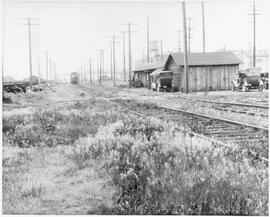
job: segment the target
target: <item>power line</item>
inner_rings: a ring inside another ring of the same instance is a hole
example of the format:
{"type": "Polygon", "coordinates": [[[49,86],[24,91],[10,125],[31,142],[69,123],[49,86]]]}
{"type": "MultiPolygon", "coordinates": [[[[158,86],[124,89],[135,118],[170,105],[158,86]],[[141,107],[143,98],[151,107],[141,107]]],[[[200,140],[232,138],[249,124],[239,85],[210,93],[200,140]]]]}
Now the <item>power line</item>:
{"type": "Polygon", "coordinates": [[[116,36],[114,34],[113,36],[109,36],[111,39],[112,37],[112,51],[113,57],[112,55],[113,63],[113,75],[114,87],[116,83],[115,82],[115,45],[116,41],[115,40],[116,36]]]}
{"type": "Polygon", "coordinates": [[[113,44],[111,41],[110,46],[110,62],[111,72],[111,76],[110,77],[112,81],[113,79],[113,44]]]}
{"type": "Polygon", "coordinates": [[[147,17],[147,62],[149,62],[149,55],[150,51],[149,48],[150,50],[149,43],[149,15],[145,16],[147,17]]]}
{"type": "Polygon", "coordinates": [[[99,62],[98,60],[99,66],[98,64],[99,72],[99,82],[101,85],[102,77],[102,73],[103,75],[102,70],[102,65],[103,67],[103,71],[104,69],[104,62],[103,64],[104,60],[104,53],[105,49],[99,49],[99,62]]]}
{"type": "Polygon", "coordinates": [[[53,62],[52,64],[52,59],[49,59],[49,63],[50,73],[50,81],[52,81],[52,66],[53,62]]]}
{"type": "Polygon", "coordinates": [[[161,47],[160,51],[161,53],[161,60],[163,60],[163,48],[162,39],[160,42],[160,47],[161,47]]]}
{"type": "Polygon", "coordinates": [[[131,75],[132,65],[131,60],[132,62],[131,49],[131,32],[135,32],[133,31],[131,31],[131,26],[135,26],[137,24],[133,24],[129,23],[128,24],[124,24],[128,26],[128,31],[129,47],[129,87],[131,87],[131,75]]]}
{"type": "Polygon", "coordinates": [[[123,79],[124,77],[124,82],[126,82],[126,68],[125,53],[125,31],[122,32],[123,36],[123,72],[124,76],[123,79]]]}
{"type": "Polygon", "coordinates": [[[191,45],[190,47],[191,42],[191,38],[192,38],[191,34],[191,30],[193,29],[191,26],[191,22],[192,18],[188,17],[190,18],[187,18],[188,22],[188,29],[187,27],[188,31],[188,51],[190,54],[191,47],[190,49],[191,45]]]}
{"type": "Polygon", "coordinates": [[[92,62],[93,58],[90,57],[89,60],[89,72],[90,80],[89,78],[91,84],[93,82],[92,69],[92,62]]]}
{"type": "Polygon", "coordinates": [[[183,24],[183,40],[184,38],[183,42],[184,46],[183,45],[184,51],[184,64],[185,84],[186,84],[185,88],[185,92],[188,93],[188,60],[187,43],[187,39],[186,22],[186,16],[185,3],[183,0],[182,4],[182,8],[183,24]]]}
{"type": "Polygon", "coordinates": [[[177,30],[178,34],[178,45],[179,53],[181,53],[181,31],[179,30],[177,30]]]}
{"type": "Polygon", "coordinates": [[[202,10],[202,29],[203,33],[202,31],[203,37],[203,53],[205,53],[205,45],[206,47],[205,42],[205,24],[204,9],[204,3],[202,0],[201,4],[202,10]]]}
{"type": "Polygon", "coordinates": [[[48,67],[48,63],[49,65],[48,60],[49,62],[48,57],[48,51],[46,51],[46,79],[48,83],[48,69],[49,71],[48,67]]]}
{"type": "Polygon", "coordinates": [[[253,10],[251,14],[247,14],[253,16],[253,67],[256,67],[256,16],[260,15],[262,14],[258,14],[256,11],[256,6],[254,1],[253,4],[253,10]]]}
{"type": "Polygon", "coordinates": [[[38,24],[31,23],[31,21],[36,20],[38,20],[33,18],[28,17],[27,19],[25,18],[24,20],[27,20],[27,24],[21,24],[23,25],[27,25],[28,27],[28,32],[29,48],[29,63],[30,79],[30,88],[32,91],[32,51],[31,44],[32,46],[31,37],[31,26],[34,25],[40,25],[38,24]]]}

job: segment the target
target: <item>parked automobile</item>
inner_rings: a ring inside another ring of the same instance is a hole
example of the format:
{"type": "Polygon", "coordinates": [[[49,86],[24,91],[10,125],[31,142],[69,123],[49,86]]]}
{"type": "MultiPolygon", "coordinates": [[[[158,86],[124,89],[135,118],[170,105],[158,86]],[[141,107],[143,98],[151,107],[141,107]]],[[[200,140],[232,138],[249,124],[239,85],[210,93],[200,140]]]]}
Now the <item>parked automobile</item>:
{"type": "Polygon", "coordinates": [[[260,91],[262,91],[264,85],[262,79],[261,80],[261,75],[260,73],[261,69],[257,67],[252,67],[254,68],[249,68],[240,70],[238,71],[235,78],[232,82],[232,89],[233,91],[237,89],[241,90],[244,92],[248,91],[251,89],[257,89],[260,91]]]}
{"type": "Polygon", "coordinates": [[[155,74],[150,74],[150,75],[152,78],[151,89],[152,91],[156,90],[157,92],[166,91],[172,91],[172,72],[170,71],[161,71],[155,74]]]}
{"type": "Polygon", "coordinates": [[[143,87],[143,82],[139,80],[134,80],[136,81],[131,81],[131,86],[137,88],[143,87]]]}
{"type": "Polygon", "coordinates": [[[267,72],[263,72],[265,73],[261,73],[261,79],[263,82],[263,87],[266,89],[268,89],[269,83],[269,73],[267,72]]]}

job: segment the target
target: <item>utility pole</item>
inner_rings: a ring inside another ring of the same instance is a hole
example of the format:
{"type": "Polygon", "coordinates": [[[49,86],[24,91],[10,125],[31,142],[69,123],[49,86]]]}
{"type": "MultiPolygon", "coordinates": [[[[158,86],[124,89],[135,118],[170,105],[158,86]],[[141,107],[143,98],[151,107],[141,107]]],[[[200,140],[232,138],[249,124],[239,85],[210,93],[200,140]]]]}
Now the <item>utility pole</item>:
{"type": "Polygon", "coordinates": [[[102,50],[102,77],[105,78],[105,71],[104,62],[105,64],[104,57],[104,51],[106,50],[102,50]]]}
{"type": "Polygon", "coordinates": [[[110,43],[110,58],[111,72],[111,80],[113,80],[113,43],[110,43]]]}
{"type": "Polygon", "coordinates": [[[192,49],[190,49],[191,39],[192,38],[191,33],[191,29],[193,29],[191,26],[191,19],[193,19],[189,17],[188,19],[187,17],[188,21],[188,51],[190,54],[190,50],[192,49]]]}
{"type": "Polygon", "coordinates": [[[161,60],[163,60],[163,48],[162,41],[161,39],[160,44],[161,50],[160,48],[161,52],[161,60]]]}
{"type": "Polygon", "coordinates": [[[253,67],[256,67],[256,16],[261,15],[261,14],[256,13],[256,7],[255,2],[253,2],[253,6],[252,13],[247,15],[251,15],[253,18],[253,67]]]}
{"type": "Polygon", "coordinates": [[[31,45],[32,47],[31,34],[31,26],[34,25],[38,25],[40,24],[35,24],[30,21],[37,20],[29,17],[25,19],[23,19],[27,21],[27,24],[21,24],[23,25],[27,25],[28,27],[28,37],[29,43],[28,41],[29,47],[29,64],[30,80],[30,88],[32,91],[32,84],[33,86],[32,77],[32,49],[31,45]]]}
{"type": "Polygon", "coordinates": [[[100,79],[99,80],[101,85],[102,75],[102,50],[100,50],[100,59],[99,64],[100,62],[99,71],[99,77],[100,79]]]}
{"type": "Polygon", "coordinates": [[[100,85],[101,83],[101,79],[99,75],[100,75],[100,71],[99,73],[100,68],[99,65],[100,67],[99,61],[100,63],[100,57],[98,56],[100,56],[98,53],[97,60],[97,81],[99,77],[100,78],[99,81],[100,85]]]}
{"type": "Polygon", "coordinates": [[[124,82],[126,82],[126,69],[125,54],[125,31],[121,32],[123,33],[123,70],[124,78],[124,82]]]}
{"type": "Polygon", "coordinates": [[[177,30],[178,34],[178,43],[179,55],[181,52],[181,31],[179,30],[177,30]]]}
{"type": "Polygon", "coordinates": [[[50,81],[52,81],[52,61],[53,60],[49,59],[49,63],[50,73],[50,81]]]}
{"type": "Polygon", "coordinates": [[[81,68],[81,83],[83,83],[83,67],[82,64],[80,70],[81,68]]]}
{"type": "Polygon", "coordinates": [[[132,24],[128,23],[128,28],[129,42],[129,87],[131,87],[131,66],[132,68],[131,63],[131,25],[132,24]]]}
{"type": "Polygon", "coordinates": [[[106,50],[102,49],[97,50],[99,51],[99,55],[98,60],[99,60],[98,62],[99,68],[98,72],[99,70],[99,77],[98,75],[99,79],[99,83],[101,84],[102,76],[104,76],[104,51],[106,50]]]}
{"type": "Polygon", "coordinates": [[[48,83],[48,77],[49,69],[48,64],[49,66],[48,52],[47,50],[46,53],[46,79],[48,83]]]}
{"type": "Polygon", "coordinates": [[[187,44],[187,40],[186,23],[186,18],[185,3],[186,2],[182,1],[182,12],[183,20],[182,18],[183,22],[183,41],[184,47],[183,45],[184,51],[184,66],[185,82],[186,86],[185,87],[185,93],[188,93],[188,59],[187,44]]]}
{"type": "Polygon", "coordinates": [[[149,55],[150,51],[149,48],[150,50],[149,45],[149,15],[145,16],[147,17],[147,61],[149,64],[149,55]]]}
{"type": "Polygon", "coordinates": [[[40,51],[38,54],[38,79],[39,91],[41,87],[41,72],[40,59],[40,51]]]}
{"type": "Polygon", "coordinates": [[[114,87],[115,85],[115,36],[113,36],[113,71],[114,83],[114,87]]]}
{"type": "Polygon", "coordinates": [[[131,57],[132,59],[131,52],[131,32],[135,32],[133,31],[131,31],[131,25],[135,25],[136,24],[127,23],[129,24],[124,24],[128,26],[128,32],[129,48],[129,87],[131,87],[131,77],[132,65],[132,61],[131,57]]]}
{"type": "Polygon", "coordinates": [[[4,50],[5,52],[4,46],[5,42],[4,44],[4,16],[5,18],[4,14],[4,10],[3,1],[2,3],[2,29],[1,27],[2,35],[2,58],[1,56],[2,60],[2,67],[1,65],[2,69],[2,101],[4,98],[4,50]]]}
{"type": "Polygon", "coordinates": [[[94,82],[93,81],[92,74],[92,62],[93,58],[90,57],[89,61],[90,59],[89,64],[89,71],[90,83],[94,82]]]}
{"type": "Polygon", "coordinates": [[[86,64],[84,63],[83,67],[84,65],[84,76],[85,80],[84,78],[85,81],[85,85],[87,82],[86,69],[86,64]]]}
{"type": "Polygon", "coordinates": [[[56,83],[58,76],[57,78],[56,67],[55,63],[53,64],[54,72],[54,79],[56,83]]]}
{"type": "Polygon", "coordinates": [[[115,37],[117,36],[114,35],[112,36],[108,36],[112,38],[112,52],[113,56],[112,54],[113,66],[113,75],[114,87],[116,85],[115,78],[115,42],[116,44],[115,37]]]}
{"type": "Polygon", "coordinates": [[[205,53],[205,26],[204,11],[204,3],[202,0],[201,4],[202,8],[202,24],[203,38],[203,53],[205,53]]]}
{"type": "Polygon", "coordinates": [[[104,61],[103,57],[104,49],[100,49],[99,65],[99,79],[100,77],[99,82],[101,85],[102,75],[102,66],[104,66],[103,61],[104,63],[103,59],[104,61]]]}
{"type": "Polygon", "coordinates": [[[32,91],[32,58],[31,43],[31,21],[29,16],[28,19],[28,28],[29,44],[29,61],[30,77],[30,88],[32,91]]]}

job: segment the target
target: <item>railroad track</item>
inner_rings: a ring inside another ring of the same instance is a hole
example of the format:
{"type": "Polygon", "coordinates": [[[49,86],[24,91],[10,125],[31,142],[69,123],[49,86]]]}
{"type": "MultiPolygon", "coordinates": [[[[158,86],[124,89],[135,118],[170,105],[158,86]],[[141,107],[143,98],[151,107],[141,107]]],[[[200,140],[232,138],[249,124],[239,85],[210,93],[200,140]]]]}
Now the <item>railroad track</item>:
{"type": "Polygon", "coordinates": [[[264,117],[268,117],[268,111],[269,107],[265,105],[258,105],[245,103],[227,102],[216,101],[214,100],[197,99],[185,97],[177,97],[177,99],[182,100],[180,99],[189,101],[194,104],[198,104],[198,102],[201,103],[199,107],[203,107],[210,108],[222,111],[237,113],[245,114],[255,116],[255,115],[264,117]]]}
{"type": "Polygon", "coordinates": [[[127,106],[129,111],[139,116],[144,117],[153,117],[165,120],[169,120],[175,122],[194,133],[199,134],[211,139],[213,141],[217,141],[224,145],[228,144],[237,145],[243,148],[248,148],[251,154],[254,155],[264,161],[268,162],[268,129],[263,127],[248,124],[209,116],[186,111],[182,110],[169,108],[164,106],[160,106],[152,104],[147,104],[142,101],[137,101],[118,99],[114,99],[115,102],[123,103],[127,106]]]}
{"type": "MultiPolygon", "coordinates": [[[[244,149],[248,148],[251,153],[262,160],[268,162],[268,128],[263,127],[220,118],[210,116],[187,111],[183,110],[170,108],[165,106],[155,105],[157,104],[136,100],[128,99],[112,98],[111,100],[124,105],[127,109],[127,111],[135,114],[142,117],[153,117],[165,120],[169,120],[177,123],[185,128],[190,130],[195,133],[202,135],[214,141],[217,141],[225,145],[228,144],[238,145],[244,149]]],[[[81,88],[88,91],[90,90],[86,87],[81,88]]]]}

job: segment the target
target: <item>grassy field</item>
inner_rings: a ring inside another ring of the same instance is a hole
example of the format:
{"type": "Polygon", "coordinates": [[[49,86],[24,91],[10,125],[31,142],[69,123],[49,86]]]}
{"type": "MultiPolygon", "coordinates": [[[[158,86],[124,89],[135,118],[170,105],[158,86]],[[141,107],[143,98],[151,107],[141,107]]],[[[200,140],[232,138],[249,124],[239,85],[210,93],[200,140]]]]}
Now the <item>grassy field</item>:
{"type": "Polygon", "coordinates": [[[115,88],[104,90],[94,87],[88,92],[71,86],[70,90],[63,91],[60,87],[57,87],[45,96],[36,95],[28,99],[28,104],[50,102],[55,103],[50,105],[33,107],[28,113],[3,113],[3,157],[2,161],[3,169],[3,201],[2,205],[4,214],[183,214],[188,215],[192,214],[213,215],[225,214],[230,215],[268,215],[268,167],[257,160],[250,159],[244,151],[235,147],[222,147],[202,139],[191,133],[181,131],[178,126],[171,122],[150,117],[146,119],[136,116],[128,112],[128,108],[123,104],[109,100],[119,94],[115,88]],[[56,104],[57,99],[82,99],[82,102],[56,104]],[[88,100],[83,101],[86,96],[88,100]]]}

